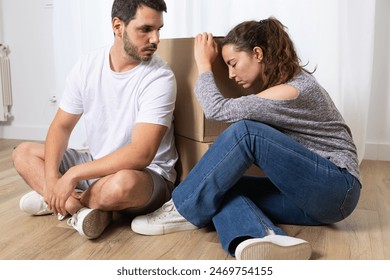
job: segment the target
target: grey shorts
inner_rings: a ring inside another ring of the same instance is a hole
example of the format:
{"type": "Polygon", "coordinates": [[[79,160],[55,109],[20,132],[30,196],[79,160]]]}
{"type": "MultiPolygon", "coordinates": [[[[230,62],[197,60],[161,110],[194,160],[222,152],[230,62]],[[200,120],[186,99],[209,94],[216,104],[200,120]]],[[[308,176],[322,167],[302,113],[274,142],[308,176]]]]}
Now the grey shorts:
{"type": "MultiPolygon", "coordinates": [[[[153,182],[153,192],[150,199],[148,203],[142,207],[136,208],[129,208],[119,211],[122,213],[130,216],[134,216],[146,214],[152,212],[160,207],[167,201],[171,198],[171,194],[175,185],[171,182],[166,180],[160,175],[154,171],[150,169],[146,168],[146,171],[148,171],[152,178],[153,182]]],[[[93,159],[88,151],[84,151],[72,149],[67,149],[64,154],[64,156],[59,169],[61,174],[63,174],[72,167],[76,165],[92,161],[93,159]]],[[[86,190],[96,182],[99,178],[95,179],[80,181],[76,187],[78,189],[82,190],[86,190]]]]}

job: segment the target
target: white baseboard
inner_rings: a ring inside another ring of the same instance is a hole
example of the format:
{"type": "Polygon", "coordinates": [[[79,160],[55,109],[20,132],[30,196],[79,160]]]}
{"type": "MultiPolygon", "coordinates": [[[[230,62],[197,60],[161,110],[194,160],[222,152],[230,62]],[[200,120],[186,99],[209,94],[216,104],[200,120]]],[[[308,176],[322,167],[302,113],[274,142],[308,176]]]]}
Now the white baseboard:
{"type": "MultiPolygon", "coordinates": [[[[12,139],[32,141],[44,141],[47,135],[48,127],[43,127],[35,126],[37,127],[17,126],[3,126],[2,127],[0,123],[0,138],[5,139],[12,139]]],[[[85,149],[87,146],[85,133],[81,126],[77,125],[74,130],[69,140],[68,146],[77,149],[85,149]]]]}
{"type": "Polygon", "coordinates": [[[48,127],[34,127],[22,126],[24,127],[18,126],[0,126],[0,138],[7,139],[29,140],[39,141],[43,141],[45,138],[47,133],[48,127]]]}
{"type": "Polygon", "coordinates": [[[367,143],[366,143],[365,148],[365,150],[364,159],[369,160],[375,160],[390,161],[390,144],[367,143]]]}

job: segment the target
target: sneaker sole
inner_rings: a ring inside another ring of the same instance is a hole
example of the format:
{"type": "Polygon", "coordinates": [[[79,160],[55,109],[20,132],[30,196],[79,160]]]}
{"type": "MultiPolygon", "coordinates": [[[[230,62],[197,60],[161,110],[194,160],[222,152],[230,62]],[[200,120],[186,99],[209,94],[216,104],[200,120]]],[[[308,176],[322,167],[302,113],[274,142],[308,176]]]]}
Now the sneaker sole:
{"type": "Polygon", "coordinates": [[[255,242],[251,244],[245,245],[245,240],[241,246],[245,248],[240,250],[237,246],[237,254],[236,258],[239,260],[306,260],[310,259],[312,249],[309,243],[305,242],[294,245],[284,246],[273,243],[269,241],[261,242],[255,242]]]}
{"type": "Polygon", "coordinates": [[[82,227],[82,229],[83,235],[89,239],[94,239],[100,236],[108,225],[109,225],[112,220],[112,212],[105,211],[101,211],[96,209],[94,209],[89,213],[87,214],[83,220],[82,227]]]}
{"type": "Polygon", "coordinates": [[[162,235],[176,232],[192,230],[198,229],[199,228],[195,226],[190,223],[186,224],[179,224],[181,225],[176,224],[160,226],[146,225],[146,227],[143,223],[138,224],[136,219],[132,221],[131,227],[133,231],[139,234],[146,235],[162,235]]]}

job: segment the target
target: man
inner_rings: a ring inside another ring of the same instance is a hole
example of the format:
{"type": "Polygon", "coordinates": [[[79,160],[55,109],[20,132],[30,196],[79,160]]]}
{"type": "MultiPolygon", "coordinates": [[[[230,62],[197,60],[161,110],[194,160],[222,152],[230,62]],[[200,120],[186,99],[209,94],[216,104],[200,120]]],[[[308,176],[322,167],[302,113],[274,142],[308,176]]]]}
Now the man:
{"type": "Polygon", "coordinates": [[[113,211],[119,211],[132,216],[150,212],[158,208],[170,198],[176,176],[174,168],[177,158],[173,135],[173,112],[176,95],[176,83],[173,73],[160,58],[154,55],[159,41],[159,32],[163,25],[163,14],[166,10],[165,0],[115,0],[112,7],[112,24],[114,39],[113,45],[91,53],[81,58],[69,75],[59,109],[50,126],[44,145],[26,142],[15,148],[13,155],[15,168],[33,190],[20,199],[20,208],[31,215],[42,215],[53,213],[61,219],[69,214],[73,216],[68,221],[80,234],[90,239],[99,237],[111,221],[113,211]],[[71,133],[82,115],[85,121],[89,151],[83,152],[66,148],[71,133]]]}

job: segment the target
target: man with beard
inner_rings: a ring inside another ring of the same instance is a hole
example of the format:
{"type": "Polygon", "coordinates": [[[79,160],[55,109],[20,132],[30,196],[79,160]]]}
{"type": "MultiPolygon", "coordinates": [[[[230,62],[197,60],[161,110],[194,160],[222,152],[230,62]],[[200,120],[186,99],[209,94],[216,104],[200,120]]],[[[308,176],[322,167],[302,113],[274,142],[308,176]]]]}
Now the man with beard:
{"type": "Polygon", "coordinates": [[[29,214],[38,215],[55,214],[60,220],[69,214],[68,224],[72,226],[82,235],[90,239],[99,237],[112,220],[112,211],[118,211],[131,216],[148,213],[158,208],[170,199],[176,176],[174,168],[177,158],[173,135],[173,113],[176,95],[176,83],[173,73],[159,57],[154,55],[159,42],[159,32],[163,25],[163,14],[166,10],[165,0],[115,0],[112,7],[112,26],[114,34],[114,41],[112,45],[86,55],[81,58],[69,74],[63,96],[58,111],[51,124],[44,144],[25,142],[16,147],[13,153],[14,164],[17,171],[33,190],[22,197],[20,201],[20,208],[29,214]],[[89,151],[78,151],[67,147],[71,133],[82,115],[86,128],[89,151]]]}

